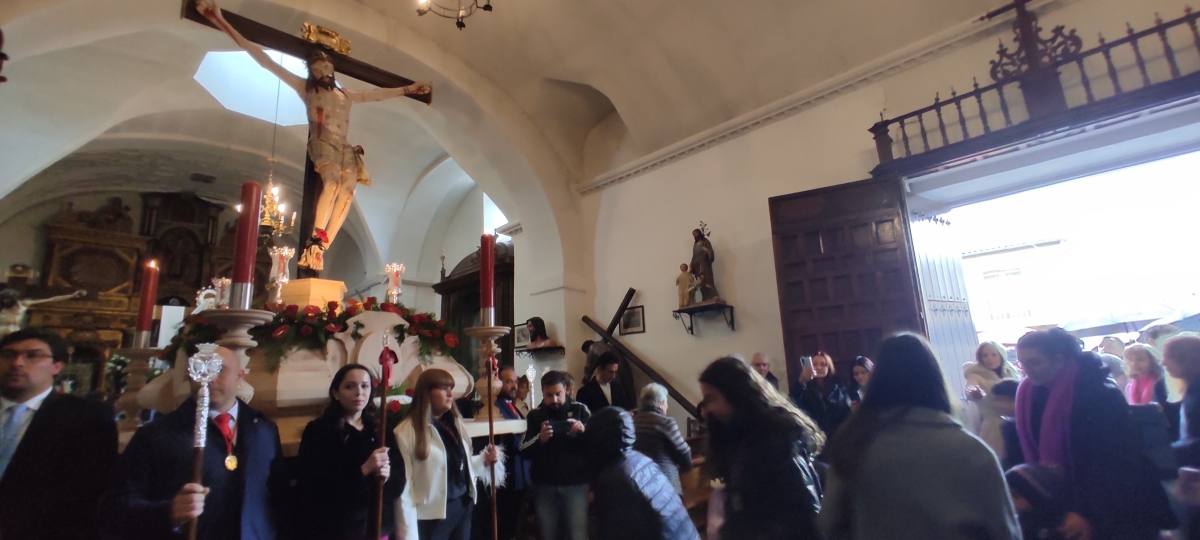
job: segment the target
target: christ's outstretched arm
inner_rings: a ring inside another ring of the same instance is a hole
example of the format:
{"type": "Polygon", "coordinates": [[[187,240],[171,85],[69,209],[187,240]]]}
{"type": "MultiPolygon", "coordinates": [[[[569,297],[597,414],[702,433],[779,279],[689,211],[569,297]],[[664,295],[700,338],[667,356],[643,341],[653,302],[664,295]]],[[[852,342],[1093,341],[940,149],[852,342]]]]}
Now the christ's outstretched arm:
{"type": "Polygon", "coordinates": [[[236,44],[248,53],[258,64],[272,73],[303,97],[305,90],[305,80],[287,70],[268,56],[262,47],[248,40],[229,23],[225,20],[219,7],[214,0],[196,0],[196,6],[199,13],[232,38],[236,44]]]}
{"type": "Polygon", "coordinates": [[[407,96],[417,96],[429,94],[432,90],[430,83],[414,83],[406,86],[394,88],[380,88],[368,90],[345,90],[345,92],[352,102],[359,103],[380,101],[407,96]]]}

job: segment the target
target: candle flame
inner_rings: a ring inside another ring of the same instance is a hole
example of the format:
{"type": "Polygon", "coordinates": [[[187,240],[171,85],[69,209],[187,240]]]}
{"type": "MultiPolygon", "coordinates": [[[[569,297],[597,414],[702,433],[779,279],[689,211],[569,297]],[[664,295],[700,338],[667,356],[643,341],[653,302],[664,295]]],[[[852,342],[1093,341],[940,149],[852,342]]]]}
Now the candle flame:
{"type": "Polygon", "coordinates": [[[148,261],[147,265],[148,267],[157,269],[158,268],[157,261],[153,259],[152,259],[148,261]]]}
{"type": "Polygon", "coordinates": [[[241,213],[242,211],[242,205],[243,204],[239,203],[234,206],[237,213],[241,213]]]}

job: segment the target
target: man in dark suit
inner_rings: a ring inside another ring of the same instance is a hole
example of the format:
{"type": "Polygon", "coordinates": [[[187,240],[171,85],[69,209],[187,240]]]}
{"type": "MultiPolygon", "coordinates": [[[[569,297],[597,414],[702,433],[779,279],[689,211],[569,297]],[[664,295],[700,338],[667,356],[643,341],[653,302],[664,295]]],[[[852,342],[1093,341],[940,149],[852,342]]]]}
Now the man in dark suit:
{"type": "Polygon", "coordinates": [[[597,357],[594,377],[579,389],[576,400],[587,406],[590,411],[595,412],[611,405],[615,405],[630,411],[634,407],[633,396],[621,383],[618,379],[620,360],[619,356],[612,350],[607,349],[597,357]]]}
{"type": "Polygon", "coordinates": [[[117,433],[111,408],[73,396],[52,392],[53,380],[68,359],[68,346],[60,336],[41,329],[26,329],[8,334],[0,342],[0,496],[0,538],[58,540],[93,539],[98,537],[96,504],[100,496],[110,483],[117,450],[117,433]]]}
{"type": "Polygon", "coordinates": [[[199,538],[203,540],[273,540],[276,536],[268,488],[271,470],[281,452],[277,428],[270,420],[238,399],[236,392],[246,373],[231,350],[219,348],[223,363],[222,371],[210,385],[211,398],[204,460],[202,485],[191,483],[195,402],[191,398],[173,412],[138,429],[122,456],[119,482],[101,504],[103,530],[128,540],[152,540],[177,538],[191,520],[198,519],[199,538]]]}

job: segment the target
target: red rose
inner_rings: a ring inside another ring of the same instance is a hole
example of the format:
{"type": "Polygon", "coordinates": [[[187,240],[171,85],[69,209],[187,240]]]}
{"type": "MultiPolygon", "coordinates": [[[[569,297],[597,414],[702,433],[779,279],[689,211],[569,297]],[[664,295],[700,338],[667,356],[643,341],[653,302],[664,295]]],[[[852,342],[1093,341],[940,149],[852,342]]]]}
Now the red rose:
{"type": "Polygon", "coordinates": [[[299,312],[299,306],[292,304],[287,306],[284,310],[284,316],[294,319],[296,318],[299,312]]]}
{"type": "Polygon", "coordinates": [[[327,323],[324,328],[326,332],[331,334],[336,333],[340,331],[339,325],[332,323],[327,323]]]}
{"type": "Polygon", "coordinates": [[[314,320],[321,315],[321,311],[319,307],[310,305],[304,308],[303,312],[306,319],[310,321],[314,320]]]}
{"type": "Polygon", "coordinates": [[[380,310],[389,313],[400,314],[400,309],[394,304],[389,302],[385,302],[380,305],[380,310]]]}
{"type": "Polygon", "coordinates": [[[271,332],[271,336],[276,339],[282,339],[286,335],[290,328],[286,325],[280,325],[271,332]]]}
{"type": "Polygon", "coordinates": [[[414,395],[414,389],[412,388],[406,388],[404,391],[404,395],[409,397],[413,397],[414,395]]]}
{"type": "Polygon", "coordinates": [[[327,305],[327,312],[330,317],[335,316],[339,308],[339,303],[336,301],[329,301],[327,305]]]}
{"type": "Polygon", "coordinates": [[[387,409],[388,413],[393,414],[398,414],[401,409],[401,404],[399,400],[392,400],[387,402],[387,409]]]}
{"type": "Polygon", "coordinates": [[[367,298],[363,306],[363,310],[374,310],[377,304],[377,298],[372,296],[367,298]]]}
{"type": "Polygon", "coordinates": [[[443,340],[447,347],[453,349],[458,347],[459,343],[459,339],[457,335],[453,333],[446,333],[443,338],[443,340]]]}
{"type": "Polygon", "coordinates": [[[302,325],[300,328],[300,335],[306,337],[311,335],[314,331],[312,326],[308,325],[302,325]]]}
{"type": "Polygon", "coordinates": [[[421,325],[428,323],[430,319],[429,315],[424,313],[418,313],[413,316],[413,320],[414,324],[421,325]]]}

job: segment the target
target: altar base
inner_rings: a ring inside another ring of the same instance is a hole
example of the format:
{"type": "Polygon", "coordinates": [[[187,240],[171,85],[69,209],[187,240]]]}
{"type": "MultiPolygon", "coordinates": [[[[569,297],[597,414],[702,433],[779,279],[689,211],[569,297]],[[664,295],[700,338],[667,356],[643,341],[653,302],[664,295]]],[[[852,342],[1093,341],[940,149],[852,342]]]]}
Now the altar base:
{"type": "Polygon", "coordinates": [[[347,290],[345,282],[315,278],[305,278],[288,281],[282,288],[281,296],[283,305],[296,305],[302,307],[311,305],[323,308],[331,301],[341,302],[347,290]]]}

